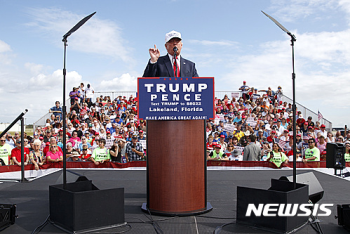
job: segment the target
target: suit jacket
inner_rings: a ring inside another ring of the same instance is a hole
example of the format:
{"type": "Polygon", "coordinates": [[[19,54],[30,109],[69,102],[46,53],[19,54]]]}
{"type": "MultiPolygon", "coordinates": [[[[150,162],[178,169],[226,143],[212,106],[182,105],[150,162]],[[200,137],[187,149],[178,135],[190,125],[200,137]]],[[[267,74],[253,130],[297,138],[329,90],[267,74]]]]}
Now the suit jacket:
{"type": "Polygon", "coordinates": [[[259,146],[258,147],[255,143],[251,143],[244,148],[244,152],[243,161],[260,161],[261,155],[261,150],[259,146]]]}
{"type": "MultiPolygon", "coordinates": [[[[143,77],[174,77],[174,73],[173,66],[170,60],[168,55],[164,55],[166,56],[161,56],[155,64],[151,64],[149,60],[147,67],[144,72],[143,77]]],[[[199,77],[196,70],[195,65],[196,64],[186,59],[184,59],[181,55],[180,60],[180,77],[199,77]]]]}

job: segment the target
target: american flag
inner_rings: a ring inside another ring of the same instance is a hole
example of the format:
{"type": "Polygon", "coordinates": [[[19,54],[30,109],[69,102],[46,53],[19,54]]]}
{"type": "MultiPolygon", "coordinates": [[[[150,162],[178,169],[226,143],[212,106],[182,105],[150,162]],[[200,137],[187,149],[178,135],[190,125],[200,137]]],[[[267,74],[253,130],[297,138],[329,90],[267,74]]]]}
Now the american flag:
{"type": "Polygon", "coordinates": [[[278,143],[278,144],[283,151],[286,144],[286,141],[280,140],[278,143]]]}
{"type": "Polygon", "coordinates": [[[323,115],[318,111],[318,120],[319,122],[322,118],[323,120],[323,115]]]}

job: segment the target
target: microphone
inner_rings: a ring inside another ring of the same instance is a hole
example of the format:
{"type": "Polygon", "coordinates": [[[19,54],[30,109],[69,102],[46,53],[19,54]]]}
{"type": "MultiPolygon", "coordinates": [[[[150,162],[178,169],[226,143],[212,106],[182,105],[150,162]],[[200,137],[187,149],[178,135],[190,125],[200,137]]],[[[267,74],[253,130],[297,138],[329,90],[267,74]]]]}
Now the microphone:
{"type": "Polygon", "coordinates": [[[176,46],[173,48],[174,54],[175,60],[176,58],[178,48],[176,46]]]}

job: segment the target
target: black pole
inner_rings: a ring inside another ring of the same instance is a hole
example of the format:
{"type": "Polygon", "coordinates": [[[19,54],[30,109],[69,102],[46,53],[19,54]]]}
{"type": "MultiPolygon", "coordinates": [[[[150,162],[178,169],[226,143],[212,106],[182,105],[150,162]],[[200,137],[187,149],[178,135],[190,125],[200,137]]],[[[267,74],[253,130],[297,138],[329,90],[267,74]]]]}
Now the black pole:
{"type": "Polygon", "coordinates": [[[293,185],[295,190],[296,188],[296,116],[295,91],[295,79],[296,75],[295,75],[294,56],[294,41],[296,40],[295,37],[291,36],[292,55],[292,64],[293,70],[292,77],[293,101],[293,185]]]}
{"type": "Polygon", "coordinates": [[[66,187],[66,100],[65,96],[66,88],[66,52],[67,42],[67,38],[64,38],[63,43],[64,41],[64,55],[63,74],[63,105],[62,109],[63,121],[63,189],[67,188],[66,187]]]}
{"type": "Polygon", "coordinates": [[[275,19],[264,12],[262,10],[262,13],[266,15],[269,18],[281,29],[285,32],[291,37],[292,55],[292,64],[293,70],[292,77],[293,83],[292,81],[293,97],[293,184],[295,190],[296,188],[296,114],[295,95],[295,76],[294,57],[294,43],[296,40],[295,36],[284,27],[276,20],[275,19]]]}
{"type": "MultiPolygon", "coordinates": [[[[21,182],[24,182],[25,181],[24,170],[24,162],[25,164],[24,157],[24,119],[22,115],[21,120],[21,182]]],[[[26,156],[29,157],[29,155],[26,156]]]]}
{"type": "Polygon", "coordinates": [[[68,45],[67,43],[67,39],[71,34],[77,30],[87,21],[97,12],[94,12],[81,20],[71,29],[64,35],[62,40],[64,43],[64,54],[63,75],[63,105],[62,109],[63,121],[63,189],[66,189],[66,102],[65,98],[66,86],[66,49],[68,45]]]}
{"type": "Polygon", "coordinates": [[[11,129],[13,125],[17,123],[28,111],[26,108],[25,111],[20,114],[2,133],[0,133],[0,138],[4,135],[11,129]]]}

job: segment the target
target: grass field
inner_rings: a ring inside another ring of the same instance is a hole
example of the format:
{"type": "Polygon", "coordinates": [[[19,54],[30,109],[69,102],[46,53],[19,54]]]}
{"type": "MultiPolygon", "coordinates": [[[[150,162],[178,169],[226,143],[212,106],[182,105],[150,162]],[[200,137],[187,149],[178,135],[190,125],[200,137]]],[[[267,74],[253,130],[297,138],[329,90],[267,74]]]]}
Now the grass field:
{"type": "MultiPolygon", "coordinates": [[[[33,129],[32,125],[27,126],[29,125],[27,125],[25,128],[25,132],[27,133],[27,136],[33,136],[33,129]]],[[[13,134],[14,136],[15,131],[9,131],[13,137],[13,134]]],[[[0,131],[0,135],[2,132],[3,131],[0,131]]]]}

